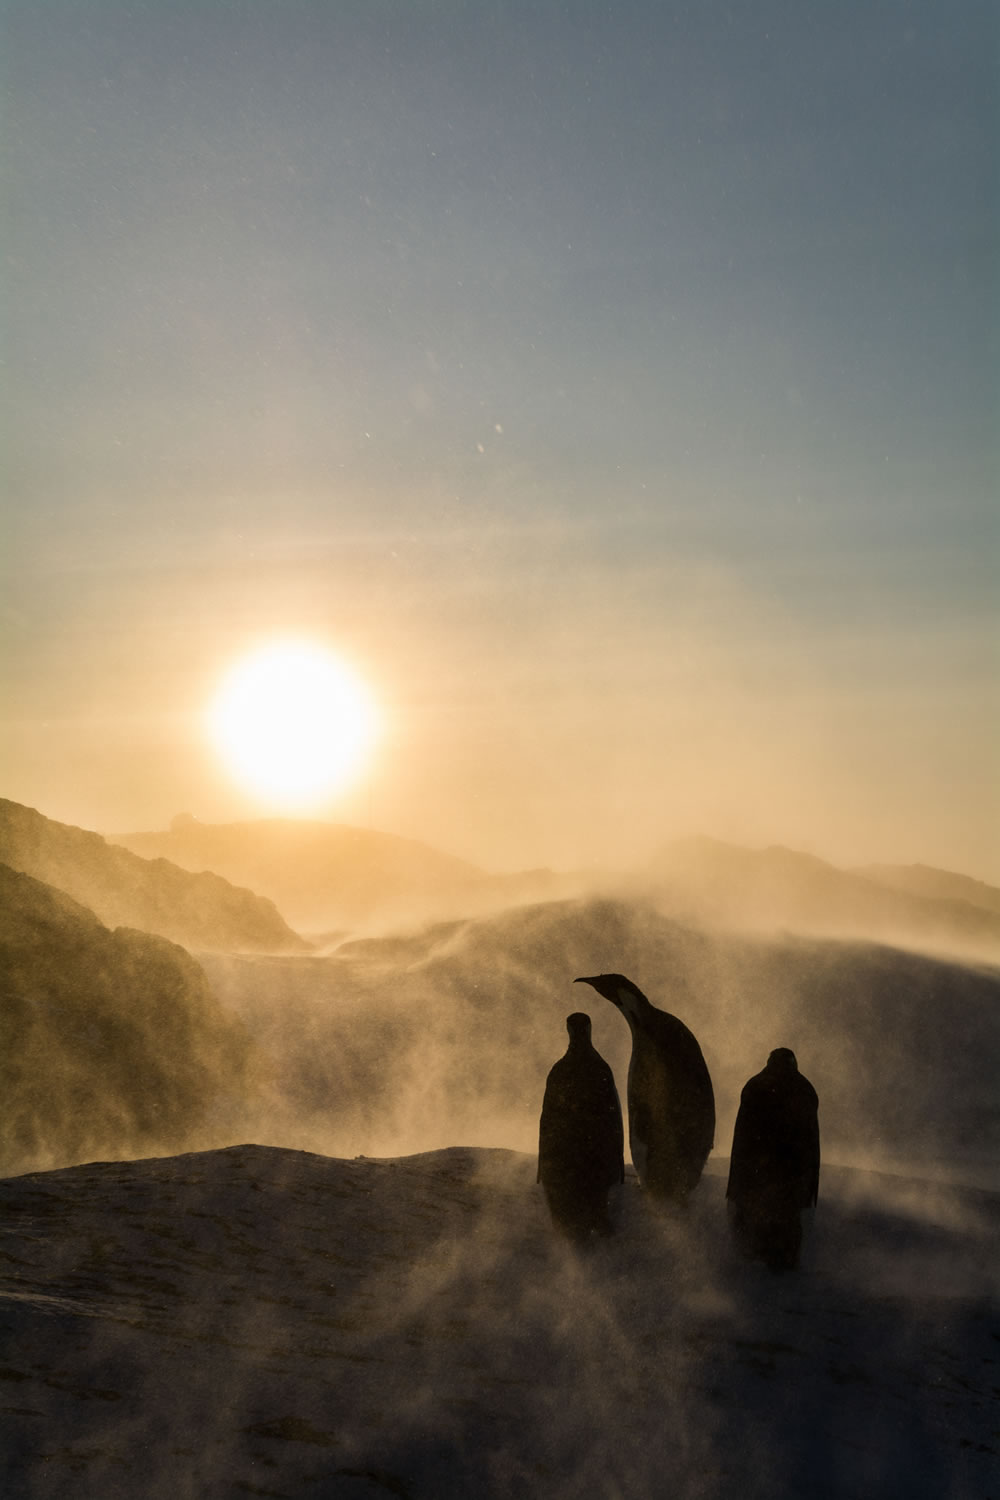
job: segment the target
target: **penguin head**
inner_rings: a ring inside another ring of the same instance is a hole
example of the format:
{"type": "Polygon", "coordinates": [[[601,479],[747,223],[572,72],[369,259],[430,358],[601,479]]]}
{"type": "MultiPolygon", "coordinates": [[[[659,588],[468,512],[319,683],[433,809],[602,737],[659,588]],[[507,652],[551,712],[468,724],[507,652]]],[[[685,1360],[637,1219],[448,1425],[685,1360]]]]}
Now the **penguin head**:
{"type": "Polygon", "coordinates": [[[615,1005],[630,1022],[638,1018],[645,1011],[650,1009],[650,1002],[637,987],[623,975],[615,973],[577,978],[574,982],[588,983],[603,997],[615,1005]]]}
{"type": "Polygon", "coordinates": [[[589,1043],[591,1039],[591,1018],[587,1013],[576,1012],[569,1015],[566,1019],[566,1026],[571,1043],[589,1043]]]}

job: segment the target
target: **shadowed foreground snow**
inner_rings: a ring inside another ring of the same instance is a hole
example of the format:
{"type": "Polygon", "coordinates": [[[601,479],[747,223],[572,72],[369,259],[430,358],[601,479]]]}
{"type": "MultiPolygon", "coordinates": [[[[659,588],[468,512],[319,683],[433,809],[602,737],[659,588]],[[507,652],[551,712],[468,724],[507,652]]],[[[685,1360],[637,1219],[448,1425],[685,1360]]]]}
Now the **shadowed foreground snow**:
{"type": "Polygon", "coordinates": [[[713,1161],[686,1216],[655,1217],[630,1177],[617,1196],[618,1235],[580,1256],[553,1237],[529,1155],[460,1147],[396,1160],[340,1160],[275,1148],[244,1146],[165,1159],[97,1164],[0,1181],[3,1495],[93,1500],[265,1496],[442,1500],[450,1496],[649,1500],[671,1497],[894,1497],[983,1500],[998,1496],[1000,1348],[996,1262],[1000,1195],[824,1167],[814,1233],[800,1271],[778,1278],[736,1259],[726,1238],[723,1163],[713,1161]]]}

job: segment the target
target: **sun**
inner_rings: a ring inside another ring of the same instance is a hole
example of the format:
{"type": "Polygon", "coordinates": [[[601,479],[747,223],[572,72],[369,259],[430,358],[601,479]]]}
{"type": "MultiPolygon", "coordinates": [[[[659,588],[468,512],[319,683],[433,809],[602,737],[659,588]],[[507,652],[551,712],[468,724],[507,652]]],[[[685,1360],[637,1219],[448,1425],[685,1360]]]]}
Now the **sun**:
{"type": "Polygon", "coordinates": [[[209,706],[207,717],[209,736],[231,776],[259,800],[292,811],[314,810],[346,787],[363,768],[376,738],[377,718],[374,703],[363,682],[345,662],[316,643],[286,639],[263,646],[236,663],[224,676],[209,706]]]}

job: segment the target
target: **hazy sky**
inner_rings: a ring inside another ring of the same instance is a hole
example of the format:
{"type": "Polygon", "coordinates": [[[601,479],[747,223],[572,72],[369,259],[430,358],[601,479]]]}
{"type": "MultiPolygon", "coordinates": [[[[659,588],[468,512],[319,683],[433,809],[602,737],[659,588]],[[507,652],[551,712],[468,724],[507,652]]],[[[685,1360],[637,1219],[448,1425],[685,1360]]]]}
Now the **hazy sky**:
{"type": "Polygon", "coordinates": [[[1000,880],[997,780],[997,38],[993,5],[975,0],[547,3],[543,0],[4,0],[6,385],[2,794],[104,832],[164,826],[181,809],[211,821],[267,814],[232,785],[203,740],[202,709],[220,672],[248,646],[280,633],[326,640],[365,674],[385,709],[386,732],[370,777],[321,813],[423,838],[492,866],[643,858],[668,836],[698,830],[750,843],[785,841],[837,860],[920,859],[1000,880]]]}

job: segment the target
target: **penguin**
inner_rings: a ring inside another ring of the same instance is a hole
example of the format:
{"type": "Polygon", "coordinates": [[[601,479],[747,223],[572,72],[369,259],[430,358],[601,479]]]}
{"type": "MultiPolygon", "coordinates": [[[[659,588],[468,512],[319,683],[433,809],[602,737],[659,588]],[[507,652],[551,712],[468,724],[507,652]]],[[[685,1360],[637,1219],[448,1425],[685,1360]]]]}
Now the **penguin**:
{"type": "Polygon", "coordinates": [[[612,1228],[608,1210],[608,1188],[624,1181],[624,1142],[621,1107],[611,1068],[592,1045],[590,1016],[579,1012],[567,1016],[568,1049],[548,1073],[541,1112],[537,1179],[542,1185],[553,1222],[559,1231],[577,1242],[611,1234],[612,1228]]]}
{"type": "Polygon", "coordinates": [[[683,1204],[699,1180],[705,1162],[714,1143],[715,1109],[713,1086],[701,1049],[691,1031],[677,1018],[654,1007],[643,993],[622,974],[612,973],[576,979],[591,986],[620,1010],[630,1026],[632,1045],[627,1092],[630,1150],[642,1189],[654,1200],[683,1204]]]}
{"type": "Polygon", "coordinates": [[[735,1242],[747,1258],[761,1260],[773,1271],[791,1270],[798,1264],[803,1234],[803,1214],[817,1203],[820,1160],[818,1097],[814,1086],[799,1072],[795,1052],[783,1047],[771,1051],[764,1070],[750,1078],[743,1088],[734,1130],[727,1195],[730,1224],[735,1242]]]}

